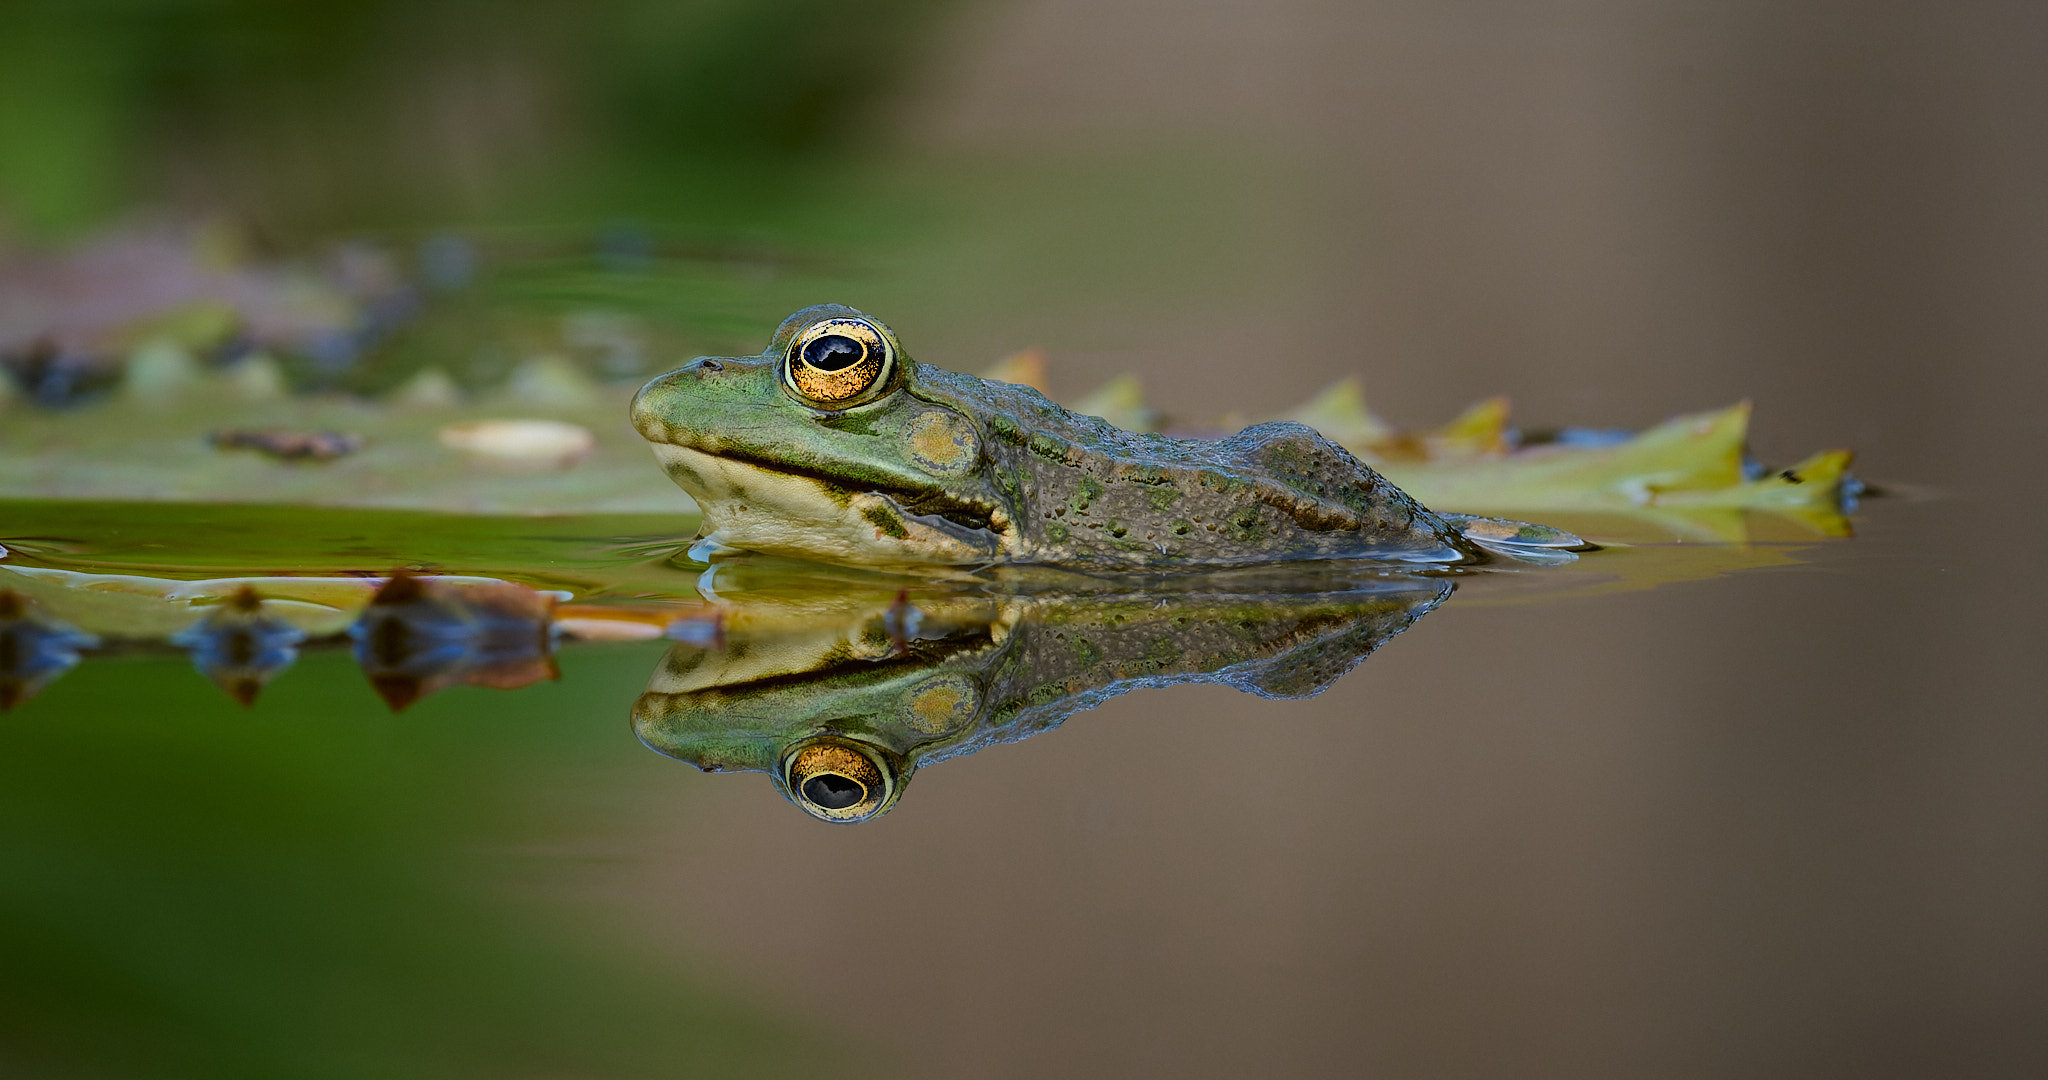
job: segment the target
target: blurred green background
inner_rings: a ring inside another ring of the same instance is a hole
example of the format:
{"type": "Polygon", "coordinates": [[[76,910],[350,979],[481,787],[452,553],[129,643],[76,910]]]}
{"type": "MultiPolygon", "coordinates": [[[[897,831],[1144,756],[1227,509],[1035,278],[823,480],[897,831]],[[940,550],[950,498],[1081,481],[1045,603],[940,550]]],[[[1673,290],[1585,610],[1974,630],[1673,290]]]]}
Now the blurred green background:
{"type": "Polygon", "coordinates": [[[249,713],[203,684],[180,655],[102,658],[6,721],[0,796],[0,1070],[22,1077],[337,1077],[797,1075],[807,1059],[834,1054],[836,1071],[866,1074],[876,1052],[713,978],[710,966],[651,962],[629,937],[539,893],[526,879],[605,807],[537,797],[607,768],[624,724],[564,722],[584,711],[593,684],[632,687],[660,655],[660,647],[569,651],[564,682],[489,701],[432,699],[401,718],[386,713],[344,650],[310,654],[249,713]]]}
{"type": "MultiPolygon", "coordinates": [[[[1299,163],[1246,136],[1157,126],[1117,140],[1012,138],[995,129],[964,140],[935,138],[933,83],[985,7],[941,0],[567,3],[21,3],[0,16],[0,251],[16,254],[16,282],[55,278],[47,257],[164,229],[194,228],[195,261],[317,271],[345,313],[329,330],[272,346],[300,384],[382,393],[431,366],[474,388],[493,386],[540,352],[590,361],[592,339],[631,338],[592,373],[620,380],[642,379],[698,352],[754,352],[780,315],[828,297],[857,304],[913,330],[921,355],[975,370],[1021,348],[1143,341],[1131,318],[1170,319],[1200,304],[1228,309],[1282,296],[1294,276],[1280,272],[1295,241],[1299,163]],[[1062,328],[1078,316],[1093,325],[1079,337],[1062,328]],[[429,303],[404,290],[426,284],[429,303]]],[[[74,295],[0,310],[0,344],[22,369],[40,331],[74,313],[74,295]]],[[[1060,380],[1084,391],[1112,372],[1086,362],[1060,380]]],[[[139,294],[138,273],[101,288],[139,294]]]]}
{"type": "Polygon", "coordinates": [[[36,237],[76,232],[138,205],[177,205],[244,215],[263,234],[295,238],[335,229],[571,220],[635,214],[726,230],[744,226],[747,212],[839,183],[883,154],[876,113],[919,55],[947,5],[937,0],[864,2],[685,0],[343,2],[260,0],[157,0],[70,3],[27,0],[0,13],[5,129],[0,132],[0,181],[13,227],[36,237]]]}

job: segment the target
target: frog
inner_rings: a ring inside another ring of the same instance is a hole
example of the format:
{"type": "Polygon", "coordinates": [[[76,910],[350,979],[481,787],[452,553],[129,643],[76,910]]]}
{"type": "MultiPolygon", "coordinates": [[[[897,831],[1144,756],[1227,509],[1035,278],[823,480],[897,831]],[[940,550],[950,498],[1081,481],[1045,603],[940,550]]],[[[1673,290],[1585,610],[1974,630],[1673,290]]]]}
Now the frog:
{"type": "Polygon", "coordinates": [[[850,306],[824,303],[789,315],[757,356],[702,356],[646,383],[632,400],[629,417],[671,479],[695,500],[703,521],[691,553],[708,561],[737,551],[873,567],[981,567],[1011,564],[1129,572],[1356,558],[1400,564],[1449,565],[1505,556],[1536,562],[1569,561],[1585,541],[1560,529],[1491,518],[1432,512],[1336,443],[1299,422],[1263,422],[1220,440],[1136,432],[1064,408],[1036,390],[913,361],[891,327],[850,306]]]}
{"type": "Polygon", "coordinates": [[[1318,695],[1454,594],[1455,579],[1411,570],[1256,580],[1215,573],[1158,576],[1133,587],[1128,578],[1094,577],[1093,588],[1058,591],[941,591],[861,604],[845,596],[832,614],[806,605],[801,619],[776,619],[759,604],[737,600],[723,640],[715,645],[678,642],[662,657],[630,711],[633,729],[644,746],[708,772],[762,772],[786,800],[814,819],[839,826],[872,822],[896,806],[919,769],[1048,732],[1074,716],[1130,691],[1184,684],[1218,684],[1269,699],[1300,699],[1318,695]]]}

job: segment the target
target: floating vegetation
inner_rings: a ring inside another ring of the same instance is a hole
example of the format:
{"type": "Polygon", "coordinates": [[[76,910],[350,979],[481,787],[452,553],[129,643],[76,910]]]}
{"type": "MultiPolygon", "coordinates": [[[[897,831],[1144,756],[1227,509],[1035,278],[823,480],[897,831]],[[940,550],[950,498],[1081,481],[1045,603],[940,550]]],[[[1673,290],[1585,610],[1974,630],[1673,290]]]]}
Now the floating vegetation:
{"type": "MultiPolygon", "coordinates": [[[[645,376],[723,340],[747,269],[730,261],[659,258],[626,276],[605,269],[609,238],[489,245],[450,233],[429,235],[410,259],[389,248],[349,242],[302,260],[258,258],[231,228],[208,226],[112,232],[58,254],[0,253],[0,281],[11,301],[0,315],[0,498],[207,501],[432,509],[476,513],[679,513],[690,505],[650,464],[645,446],[621,421],[633,389],[645,376]],[[249,455],[211,453],[214,447],[256,449],[249,455]],[[288,463],[322,461],[322,470],[288,468],[288,463]]],[[[1860,491],[1846,451],[1825,451],[1788,466],[1764,467],[1747,457],[1749,405],[1678,417],[1638,434],[1591,428],[1517,431],[1504,398],[1485,399],[1440,428],[1402,432],[1371,412],[1354,377],[1281,414],[1317,427],[1430,507],[1446,512],[1548,518],[1560,513],[1621,514],[1697,539],[1739,540],[1751,534],[1745,515],[1764,514],[1824,536],[1848,533],[1847,511],[1860,491]]],[[[1132,375],[1116,375],[1068,404],[1130,429],[1223,436],[1242,424],[1223,418],[1161,416],[1132,375]]],[[[987,377],[1045,388],[1047,354],[1029,348],[990,367],[987,377]]]]}
{"type": "Polygon", "coordinates": [[[219,449],[252,449],[284,461],[331,461],[361,449],[364,440],[358,435],[328,430],[318,431],[299,431],[281,428],[231,429],[209,433],[208,441],[219,449]]]}
{"type": "MultiPolygon", "coordinates": [[[[635,516],[528,518],[306,508],[51,502],[11,504],[0,526],[0,590],[9,594],[5,664],[9,700],[17,705],[95,649],[186,651],[196,668],[246,705],[304,649],[349,649],[381,692],[401,707],[452,685],[510,687],[552,678],[555,643],[675,642],[680,647],[723,654],[733,641],[799,641],[814,633],[846,641],[863,663],[917,654],[920,640],[992,618],[995,599],[1148,594],[1171,606],[1170,594],[1205,589],[1247,596],[1286,596],[1333,589],[1331,575],[1378,569],[1336,566],[1100,577],[1044,568],[1011,568],[920,579],[762,557],[739,557],[709,569],[680,560],[674,518],[635,516]],[[436,566],[461,572],[408,571],[388,577],[364,566],[436,566]],[[849,620],[873,624],[857,641],[838,634],[849,620]]],[[[1429,578],[1485,582],[1465,603],[1639,589],[1798,560],[1809,531],[1765,544],[1666,543],[1635,519],[1592,516],[1572,523],[1609,543],[1599,558],[1526,575],[1510,560],[1429,578]]]]}
{"type": "Polygon", "coordinates": [[[266,353],[294,357],[311,373],[345,370],[418,311],[419,297],[391,255],[362,244],[342,245],[324,259],[284,261],[258,259],[241,233],[218,222],[190,226],[116,229],[59,253],[0,251],[0,289],[9,300],[0,310],[0,367],[31,401],[56,408],[85,402],[124,382],[144,395],[183,385],[195,360],[223,364],[266,353]]]}
{"type": "MultiPolygon", "coordinates": [[[[1640,432],[1567,428],[1529,438],[1509,425],[1510,403],[1501,396],[1480,401],[1440,428],[1418,432],[1400,431],[1367,410],[1359,381],[1348,377],[1278,418],[1304,422],[1346,448],[1424,504],[1446,512],[1497,514],[1560,512],[1639,514],[1683,522],[1688,516],[1712,523],[1715,511],[1761,511],[1792,518],[1825,535],[1847,535],[1847,515],[1865,488],[1848,470],[1853,456],[1846,450],[1823,450],[1787,467],[1766,467],[1748,456],[1749,403],[1677,417],[1640,432]]],[[[1175,429],[1145,405],[1136,380],[1127,375],[1114,378],[1072,406],[1136,430],[1175,429]]],[[[1044,357],[1030,351],[999,362],[985,376],[1044,388],[1044,357]]]]}
{"type": "Polygon", "coordinates": [[[595,451],[596,437],[586,427],[561,421],[525,419],[492,419],[444,426],[437,435],[441,444],[481,460],[517,468],[567,468],[595,451]]]}
{"type": "Polygon", "coordinates": [[[1539,447],[1498,460],[1455,467],[1448,464],[1388,470],[1442,501],[1481,501],[1505,507],[1518,503],[1556,509],[1619,512],[1650,510],[1682,515],[1697,511],[1750,510],[1770,512],[1805,522],[1827,535],[1848,535],[1847,515],[1865,489],[1848,470],[1853,456],[1844,450],[1820,451],[1786,468],[1750,468],[1745,450],[1750,407],[1747,402],[1718,412],[1679,417],[1612,447],[1580,449],[1539,447]]]}
{"type": "Polygon", "coordinates": [[[184,580],[19,565],[20,552],[6,552],[0,573],[0,654],[0,695],[11,708],[78,662],[81,654],[112,645],[125,649],[179,648],[188,652],[194,667],[246,707],[274,677],[292,665],[303,648],[350,647],[377,692],[395,711],[453,684],[513,688],[556,677],[552,644],[564,632],[594,640],[657,639],[679,613],[672,608],[585,605],[558,611],[559,595],[495,578],[396,572],[387,578],[356,576],[251,577],[184,580]],[[56,616],[53,606],[100,631],[86,632],[56,616]]]}
{"type": "Polygon", "coordinates": [[[245,584],[191,627],[173,636],[170,640],[189,649],[195,668],[214,681],[244,708],[253,704],[264,685],[298,658],[298,646],[307,636],[304,631],[266,612],[262,596],[253,586],[245,584]]]}
{"type": "Polygon", "coordinates": [[[376,692],[396,712],[426,695],[456,683],[509,689],[559,677],[553,654],[555,597],[506,581],[460,588],[401,571],[385,581],[350,630],[355,655],[376,692]]]}
{"type": "Polygon", "coordinates": [[[307,650],[347,650],[385,706],[400,712],[450,687],[513,689],[558,678],[556,651],[563,641],[599,648],[670,643],[630,713],[636,733],[651,749],[710,770],[761,770],[803,812],[832,823],[871,820],[895,806],[919,768],[1046,731],[1122,692],[1187,683],[1214,683],[1273,698],[1314,695],[1455,593],[1461,603],[1484,604],[1651,586],[1797,559],[1794,545],[1619,544],[1595,558],[1530,574],[1511,562],[1428,574],[1360,563],[1133,575],[1080,574],[1048,568],[999,568],[915,581],[872,571],[747,556],[705,568],[676,561],[678,543],[626,532],[643,518],[540,519],[307,509],[17,503],[0,556],[0,701],[13,708],[91,653],[180,649],[236,702],[248,707],[307,650]],[[363,560],[463,570],[364,573],[363,560]]]}
{"type": "Polygon", "coordinates": [[[81,651],[97,647],[99,639],[40,612],[30,599],[11,589],[0,589],[0,710],[11,709],[35,696],[42,688],[79,662],[81,651]]]}

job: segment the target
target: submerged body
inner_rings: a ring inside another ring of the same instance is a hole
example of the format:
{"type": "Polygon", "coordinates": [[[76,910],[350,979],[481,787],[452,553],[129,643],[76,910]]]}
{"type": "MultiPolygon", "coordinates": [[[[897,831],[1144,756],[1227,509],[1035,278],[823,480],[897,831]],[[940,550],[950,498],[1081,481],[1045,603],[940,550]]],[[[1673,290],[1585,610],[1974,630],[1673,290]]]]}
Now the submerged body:
{"type": "Polygon", "coordinates": [[[1099,418],[1070,412],[1032,389],[915,364],[887,328],[849,308],[827,305],[800,311],[781,324],[764,355],[745,358],[701,358],[647,384],[633,402],[632,419],[673,479],[697,500],[704,517],[703,539],[718,547],[862,565],[1031,563],[1140,570],[1354,557],[1420,563],[1456,563],[1492,550],[1554,550],[1579,546],[1577,537],[1536,526],[1443,516],[1430,512],[1341,447],[1300,423],[1263,423],[1220,441],[1127,432],[1099,418]]]}

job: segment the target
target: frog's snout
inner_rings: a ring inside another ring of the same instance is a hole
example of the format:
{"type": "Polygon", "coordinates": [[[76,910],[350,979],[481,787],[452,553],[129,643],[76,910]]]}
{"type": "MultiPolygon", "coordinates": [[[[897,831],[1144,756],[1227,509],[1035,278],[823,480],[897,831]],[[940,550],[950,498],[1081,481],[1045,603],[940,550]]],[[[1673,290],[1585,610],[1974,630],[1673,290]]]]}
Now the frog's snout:
{"type": "Polygon", "coordinates": [[[632,425],[645,438],[654,442],[671,442],[671,419],[675,414],[675,405],[678,400],[688,400],[694,389],[692,385],[706,376],[724,371],[726,366],[716,358],[700,357],[678,369],[650,380],[634,395],[629,414],[632,425]]]}
{"type": "Polygon", "coordinates": [[[657,377],[642,386],[633,398],[629,411],[630,423],[643,437],[651,441],[660,441],[665,433],[657,415],[659,402],[674,375],[670,374],[657,377]]]}

